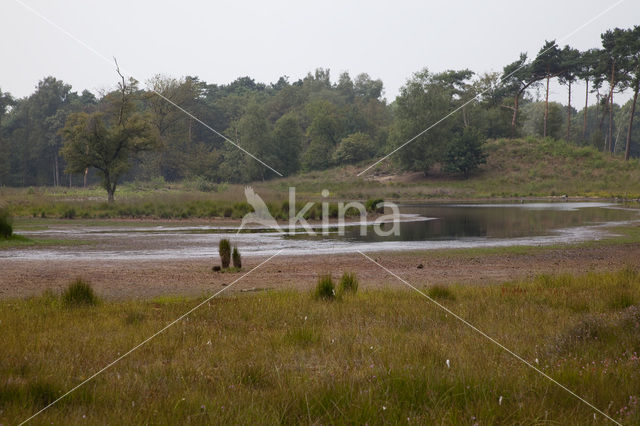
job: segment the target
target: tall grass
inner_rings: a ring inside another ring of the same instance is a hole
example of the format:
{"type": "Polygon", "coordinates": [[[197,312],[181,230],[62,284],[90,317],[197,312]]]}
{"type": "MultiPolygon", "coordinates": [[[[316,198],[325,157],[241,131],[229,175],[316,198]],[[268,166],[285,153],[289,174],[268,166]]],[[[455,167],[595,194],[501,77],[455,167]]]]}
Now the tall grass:
{"type": "MultiPolygon", "coordinates": [[[[407,290],[365,290],[338,303],[319,303],[307,294],[290,291],[233,295],[215,299],[37,417],[37,424],[198,424],[203,423],[252,424],[600,424],[605,419],[576,398],[415,293],[407,290]]],[[[640,376],[638,372],[640,305],[612,310],[609,299],[619,290],[628,288],[634,298],[640,296],[640,277],[633,271],[543,278],[488,286],[455,286],[448,289],[457,297],[446,306],[624,425],[640,424],[640,376]]],[[[0,377],[0,424],[17,424],[191,308],[202,299],[161,298],[147,301],[105,301],[90,310],[66,309],[44,298],[0,300],[0,326],[2,330],[0,377]]]]}

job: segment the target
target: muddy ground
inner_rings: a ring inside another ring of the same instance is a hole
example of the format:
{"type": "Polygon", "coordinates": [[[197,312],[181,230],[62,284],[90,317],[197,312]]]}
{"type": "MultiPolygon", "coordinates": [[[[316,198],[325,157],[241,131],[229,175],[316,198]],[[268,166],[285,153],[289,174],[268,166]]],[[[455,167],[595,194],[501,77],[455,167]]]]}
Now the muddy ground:
{"type": "MultiPolygon", "coordinates": [[[[216,273],[210,269],[218,260],[168,260],[160,261],[138,260],[107,260],[103,262],[76,260],[53,261],[4,259],[0,260],[0,298],[24,297],[41,294],[47,289],[59,293],[73,278],[80,277],[90,281],[99,295],[107,299],[149,298],[166,295],[198,296],[212,293],[229,285],[260,263],[266,258],[249,258],[244,261],[243,271],[235,273],[216,273]]],[[[532,277],[541,274],[578,273],[619,269],[628,265],[640,267],[640,244],[626,244],[562,249],[554,248],[532,250],[527,254],[475,254],[441,251],[372,253],[368,255],[415,286],[461,283],[472,285],[484,285],[532,277]]],[[[308,291],[314,287],[317,274],[330,272],[337,278],[344,270],[357,273],[363,289],[380,287],[407,288],[404,284],[358,253],[348,254],[313,256],[292,256],[279,255],[239,280],[222,294],[269,289],[291,289],[308,291]]]]}

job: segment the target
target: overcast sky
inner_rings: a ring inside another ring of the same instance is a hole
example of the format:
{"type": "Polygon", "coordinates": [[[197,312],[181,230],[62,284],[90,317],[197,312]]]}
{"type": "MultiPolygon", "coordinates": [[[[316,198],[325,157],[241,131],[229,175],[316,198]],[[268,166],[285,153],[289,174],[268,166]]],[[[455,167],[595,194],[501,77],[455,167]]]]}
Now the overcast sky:
{"type": "MultiPolygon", "coordinates": [[[[1,0],[2,25],[0,29],[0,88],[18,97],[29,95],[39,80],[50,74],[73,85],[75,91],[113,88],[117,77],[110,64],[21,5],[25,3],[105,57],[116,56],[123,69],[141,82],[158,73],[178,77],[192,74],[209,83],[229,83],[238,77],[247,75],[261,82],[274,82],[284,74],[293,82],[318,67],[331,68],[332,80],[345,70],[353,76],[365,72],[384,81],[386,98],[392,100],[410,75],[425,66],[434,71],[469,68],[477,72],[499,71],[523,51],[534,57],[546,39],[554,39],[582,50],[600,46],[600,33],[614,27],[628,28],[640,23],[640,1],[627,0],[568,38],[564,38],[618,0],[541,0],[537,2],[510,0],[458,1],[324,1],[320,2],[286,1],[257,1],[127,0],[92,1],[82,0],[1,0]]],[[[552,99],[566,102],[566,89],[557,85],[552,88],[552,99]]],[[[577,86],[572,104],[584,103],[584,87],[577,86]]]]}

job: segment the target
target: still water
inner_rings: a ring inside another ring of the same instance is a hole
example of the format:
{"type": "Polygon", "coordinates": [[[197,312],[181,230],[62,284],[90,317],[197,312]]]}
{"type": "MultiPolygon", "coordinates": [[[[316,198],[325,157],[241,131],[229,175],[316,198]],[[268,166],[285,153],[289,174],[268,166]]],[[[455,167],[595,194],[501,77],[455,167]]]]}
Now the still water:
{"type": "Polygon", "coordinates": [[[597,240],[612,234],[609,227],[640,221],[639,210],[625,209],[615,204],[601,203],[552,203],[476,204],[400,204],[402,216],[399,235],[383,237],[376,235],[372,226],[367,226],[364,236],[358,223],[348,224],[341,232],[332,225],[323,236],[322,228],[317,228],[318,235],[312,236],[297,228],[294,235],[257,228],[238,234],[235,228],[228,226],[203,225],[193,226],[80,226],[72,223],[50,225],[46,229],[17,232],[29,237],[80,240],[85,244],[40,248],[0,250],[0,259],[22,260],[39,259],[63,260],[68,259],[184,259],[216,256],[218,241],[222,238],[230,238],[233,244],[237,244],[244,256],[266,256],[283,249],[290,255],[333,253],[348,253],[356,251],[419,250],[450,248],[490,247],[520,245],[542,245],[597,240]]]}

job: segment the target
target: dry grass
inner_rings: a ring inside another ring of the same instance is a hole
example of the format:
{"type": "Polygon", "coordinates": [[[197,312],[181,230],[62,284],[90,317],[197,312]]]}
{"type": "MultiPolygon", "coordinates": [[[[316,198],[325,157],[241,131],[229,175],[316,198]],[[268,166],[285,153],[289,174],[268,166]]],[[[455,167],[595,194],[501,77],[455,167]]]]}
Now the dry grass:
{"type": "MultiPolygon", "coordinates": [[[[358,423],[478,424],[517,423],[591,424],[603,422],[591,409],[409,290],[366,290],[328,304],[305,292],[272,292],[215,299],[38,417],[33,424],[141,424],[231,424],[328,424],[358,423]]],[[[629,268],[619,272],[578,276],[540,276],[536,280],[484,287],[450,286],[440,301],[624,424],[638,424],[640,328],[640,275],[629,268]]],[[[133,302],[104,302],[97,306],[65,309],[58,296],[50,294],[37,298],[0,301],[0,324],[3,338],[0,361],[0,424],[16,424],[198,303],[192,299],[165,298],[133,302]]]]}

